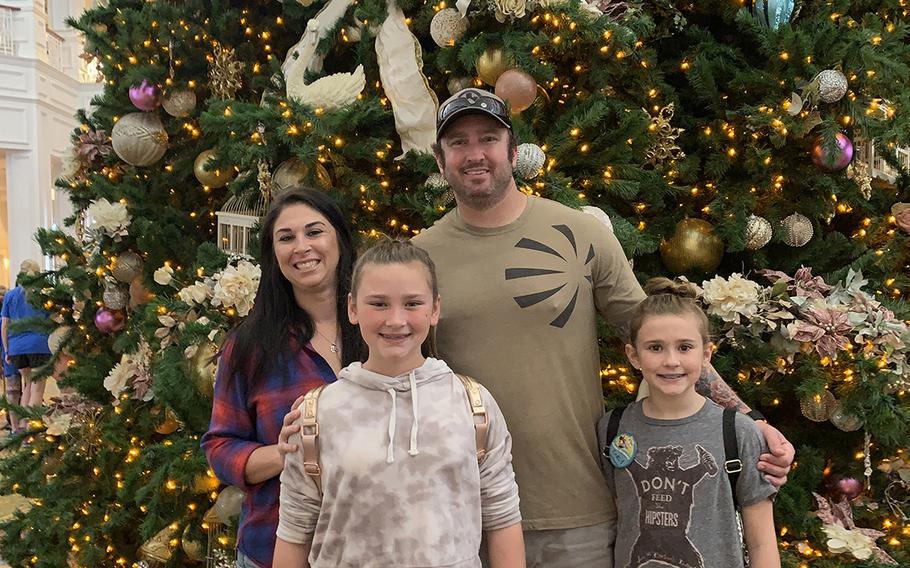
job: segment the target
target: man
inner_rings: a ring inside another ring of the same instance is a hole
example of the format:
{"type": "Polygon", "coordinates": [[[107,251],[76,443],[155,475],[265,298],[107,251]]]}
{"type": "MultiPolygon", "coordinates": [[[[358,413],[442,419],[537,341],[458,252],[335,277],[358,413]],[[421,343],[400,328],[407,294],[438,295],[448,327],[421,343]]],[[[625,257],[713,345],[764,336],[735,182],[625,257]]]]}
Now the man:
{"type": "MultiPolygon", "coordinates": [[[[514,467],[519,485],[528,567],[595,568],[612,566],[612,543],[615,537],[615,509],[599,467],[596,427],[603,410],[595,314],[599,313],[622,334],[643,293],[615,236],[597,218],[546,199],[534,198],[518,190],[512,171],[517,159],[517,144],[504,101],[485,91],[469,87],[441,104],[437,118],[437,143],[434,147],[438,167],[455,194],[456,208],[413,240],[430,253],[438,270],[442,308],[437,335],[440,355],[456,370],[474,376],[491,391],[501,407],[513,438],[514,467]]],[[[766,424],[763,429],[771,451],[758,468],[783,485],[795,451],[779,432],[766,424]]],[[[750,411],[712,369],[702,378],[699,391],[721,404],[750,411]]]]}

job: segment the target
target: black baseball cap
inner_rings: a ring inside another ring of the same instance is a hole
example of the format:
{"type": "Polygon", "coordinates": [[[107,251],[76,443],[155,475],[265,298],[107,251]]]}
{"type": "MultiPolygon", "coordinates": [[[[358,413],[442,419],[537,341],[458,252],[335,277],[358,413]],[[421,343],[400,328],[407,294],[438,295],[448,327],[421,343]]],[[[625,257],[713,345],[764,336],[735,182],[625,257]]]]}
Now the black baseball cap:
{"type": "Polygon", "coordinates": [[[476,88],[470,87],[456,93],[440,105],[437,115],[436,128],[436,137],[438,141],[446,127],[457,118],[469,114],[482,114],[492,117],[508,129],[512,129],[511,119],[508,110],[504,101],[493,93],[476,88]]]}

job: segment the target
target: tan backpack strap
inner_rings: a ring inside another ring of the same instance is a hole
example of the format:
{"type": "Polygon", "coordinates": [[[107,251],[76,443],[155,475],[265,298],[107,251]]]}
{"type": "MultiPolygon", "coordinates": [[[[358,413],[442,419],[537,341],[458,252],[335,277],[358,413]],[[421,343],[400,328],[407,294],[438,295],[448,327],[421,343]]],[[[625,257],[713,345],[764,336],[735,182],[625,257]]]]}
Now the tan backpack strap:
{"type": "Polygon", "coordinates": [[[321,472],[319,457],[319,445],[317,439],[319,435],[319,426],[317,420],[317,408],[318,398],[325,385],[321,385],[307,392],[304,398],[302,412],[300,436],[301,434],[303,457],[304,471],[314,482],[321,496],[322,493],[321,472]]]}
{"type": "Polygon", "coordinates": [[[478,463],[484,459],[487,449],[486,445],[488,428],[489,425],[487,413],[483,401],[480,386],[473,378],[460,374],[456,374],[462,383],[466,391],[471,409],[475,431],[476,451],[478,463]]]}

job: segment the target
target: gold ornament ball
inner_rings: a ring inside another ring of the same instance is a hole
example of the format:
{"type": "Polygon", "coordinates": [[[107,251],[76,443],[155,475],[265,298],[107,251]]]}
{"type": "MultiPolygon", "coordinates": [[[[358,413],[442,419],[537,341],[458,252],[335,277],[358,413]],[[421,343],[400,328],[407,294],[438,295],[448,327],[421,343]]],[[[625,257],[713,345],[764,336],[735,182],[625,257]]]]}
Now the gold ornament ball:
{"type": "Polygon", "coordinates": [[[512,114],[519,113],[530,107],[536,99],[538,86],[534,78],[529,74],[519,69],[508,69],[502,73],[496,81],[494,91],[497,96],[509,103],[512,114]]]}
{"type": "Polygon", "coordinates": [[[176,416],[170,408],[166,408],[164,412],[161,412],[160,408],[152,409],[152,414],[160,418],[160,422],[156,422],[155,431],[158,433],[164,435],[170,435],[179,429],[180,423],[176,416]]]}
{"type": "Polygon", "coordinates": [[[782,241],[786,244],[793,247],[801,247],[807,244],[813,238],[814,230],[811,220],[799,213],[793,213],[781,221],[782,235],[782,241]]]}
{"type": "Polygon", "coordinates": [[[273,198],[293,187],[301,184],[305,182],[309,173],[310,168],[307,164],[298,158],[293,157],[279,164],[272,176],[271,189],[273,198]]]}
{"type": "Polygon", "coordinates": [[[314,174],[317,185],[326,190],[331,189],[333,186],[332,178],[327,169],[322,163],[316,162],[314,170],[316,170],[314,174]]]}
{"type": "Polygon", "coordinates": [[[142,277],[138,276],[131,281],[129,287],[130,307],[134,309],[139,306],[147,303],[156,296],[145,287],[142,277]]]}
{"type": "Polygon", "coordinates": [[[837,402],[833,394],[826,389],[823,393],[806,397],[800,400],[800,408],[802,413],[806,418],[815,422],[824,422],[830,418],[832,410],[836,408],[837,402]]]}
{"type": "Polygon", "coordinates": [[[191,366],[197,374],[199,379],[198,388],[201,393],[212,398],[214,391],[214,384],[217,367],[216,362],[216,357],[218,350],[218,346],[211,341],[199,346],[190,361],[191,366]]]}
{"type": "Polygon", "coordinates": [[[223,524],[230,525],[239,515],[244,495],[243,491],[235,486],[228,486],[221,491],[216,500],[215,507],[216,512],[223,524]]]}
{"type": "Polygon", "coordinates": [[[503,53],[502,50],[498,49],[487,49],[481,54],[476,63],[476,67],[479,78],[485,83],[489,85],[494,86],[501,75],[512,66],[503,53]]]}
{"type": "Polygon", "coordinates": [[[863,424],[862,420],[856,416],[845,411],[841,402],[840,401],[836,401],[833,408],[830,410],[829,421],[839,429],[846,432],[852,432],[858,430],[863,424]]]}
{"type": "Polygon", "coordinates": [[[714,233],[713,226],[706,221],[698,219],[684,219],[677,224],[674,235],[668,240],[662,241],[660,245],[660,254],[665,266],[674,274],[681,274],[694,270],[709,273],[713,272],[721,262],[724,250],[724,244],[721,238],[714,233]]]}
{"type": "Polygon", "coordinates": [[[198,181],[203,185],[214,189],[223,187],[229,183],[235,176],[235,172],[233,167],[227,167],[223,169],[216,168],[207,170],[206,165],[209,161],[216,157],[216,153],[214,149],[210,149],[202,152],[198,155],[194,163],[194,173],[198,181]]]}
{"type": "Polygon", "coordinates": [[[181,545],[188,558],[193,562],[200,562],[205,560],[206,546],[201,541],[192,539],[190,534],[190,525],[187,525],[184,530],[181,539],[181,545]]]}
{"type": "Polygon", "coordinates": [[[150,539],[141,545],[139,549],[139,554],[142,559],[148,562],[158,562],[165,563],[170,559],[172,552],[168,542],[174,538],[176,531],[169,525],[160,531],[150,539]]]}
{"type": "Polygon", "coordinates": [[[169,91],[162,99],[162,106],[167,113],[172,116],[178,118],[187,116],[194,110],[197,101],[195,93],[191,90],[186,89],[182,90],[169,91]]]}
{"type": "Polygon", "coordinates": [[[123,283],[128,283],[141,274],[143,264],[141,257],[137,254],[131,251],[127,251],[119,255],[113,259],[112,272],[114,278],[123,283]]]}
{"type": "Polygon", "coordinates": [[[112,128],[111,137],[113,150],[123,161],[135,166],[148,166],[160,160],[166,152],[168,143],[168,136],[157,113],[151,112],[134,112],[126,115],[119,119],[112,128]]]}
{"type": "Polygon", "coordinates": [[[745,239],[746,241],[745,245],[748,250],[757,250],[765,246],[772,239],[772,227],[769,221],[761,217],[754,215],[750,215],[747,222],[745,239]]]}

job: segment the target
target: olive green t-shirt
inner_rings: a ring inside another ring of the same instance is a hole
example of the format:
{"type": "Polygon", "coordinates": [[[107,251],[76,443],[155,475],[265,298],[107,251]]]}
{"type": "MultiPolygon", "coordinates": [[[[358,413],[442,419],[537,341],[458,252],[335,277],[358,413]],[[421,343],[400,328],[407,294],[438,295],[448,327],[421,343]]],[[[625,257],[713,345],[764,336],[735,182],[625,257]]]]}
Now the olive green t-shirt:
{"type": "Polygon", "coordinates": [[[534,530],[584,527],[615,518],[614,505],[600,470],[596,428],[603,409],[595,314],[599,312],[622,333],[636,305],[645,297],[614,234],[595,217],[550,200],[531,197],[522,215],[510,225],[491,229],[467,226],[455,209],[414,239],[416,244],[428,251],[436,264],[442,301],[437,337],[440,355],[455,371],[471,375],[488,388],[499,403],[513,438],[513,459],[525,528],[534,530]]]}

